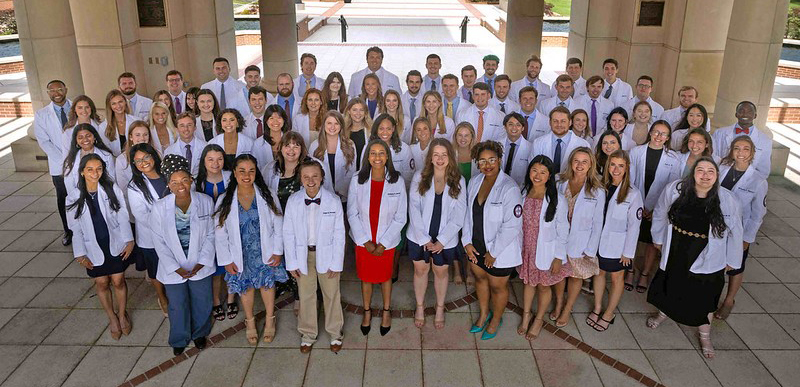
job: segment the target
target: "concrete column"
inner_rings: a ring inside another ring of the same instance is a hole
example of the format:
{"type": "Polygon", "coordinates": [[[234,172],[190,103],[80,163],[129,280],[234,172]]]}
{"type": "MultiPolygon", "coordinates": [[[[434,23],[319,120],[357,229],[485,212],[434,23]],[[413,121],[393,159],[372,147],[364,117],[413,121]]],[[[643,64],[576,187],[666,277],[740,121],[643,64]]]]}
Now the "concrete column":
{"type": "Polygon", "coordinates": [[[682,86],[691,85],[698,89],[700,102],[706,107],[709,113],[714,113],[717,91],[720,81],[720,75],[734,0],[716,0],[711,2],[704,0],[677,0],[666,3],[665,17],[668,27],[664,35],[664,43],[661,54],[659,74],[653,97],[667,108],[678,105],[678,93],[682,86]]]}
{"type": "Polygon", "coordinates": [[[299,72],[295,0],[259,0],[262,55],[263,53],[263,82],[269,91],[275,93],[277,88],[276,81],[277,75],[284,72],[291,74],[294,78],[299,72]]]}
{"type": "Polygon", "coordinates": [[[532,55],[541,56],[541,46],[544,8],[544,0],[508,0],[504,66],[505,73],[515,80],[526,76],[526,60],[532,55]]]}
{"type": "Polygon", "coordinates": [[[70,0],[69,3],[75,30],[75,35],[82,74],[92,74],[84,80],[85,93],[94,100],[99,110],[104,108],[104,101],[107,92],[117,86],[117,76],[126,71],[132,72],[137,78],[137,89],[140,94],[150,95],[140,44],[136,0],[70,0]]]}
{"type": "Polygon", "coordinates": [[[37,0],[15,0],[14,5],[19,34],[20,46],[24,62],[30,96],[34,111],[51,102],[46,92],[46,83],[54,79],[60,79],[67,84],[70,98],[83,93],[84,88],[78,56],[78,52],[69,3],[65,1],[37,0]]]}
{"type": "Polygon", "coordinates": [[[584,77],[602,74],[602,63],[606,58],[615,56],[617,39],[617,26],[619,18],[619,0],[573,0],[571,4],[570,26],[568,46],[568,57],[576,57],[582,59],[584,66],[584,77]]]}
{"type": "Polygon", "coordinates": [[[716,101],[716,108],[712,123],[715,128],[733,124],[736,120],[734,116],[736,105],[743,100],[749,100],[757,105],[758,115],[756,122],[757,127],[766,129],[766,121],[778,63],[782,47],[782,40],[787,18],[788,0],[735,0],[733,6],[716,101]]]}
{"type": "Polygon", "coordinates": [[[182,0],[183,5],[179,11],[184,15],[185,22],[187,59],[179,70],[183,72],[185,81],[192,85],[198,86],[214,78],[212,70],[212,60],[217,57],[224,57],[228,59],[231,69],[231,76],[237,78],[242,74],[238,74],[238,62],[237,58],[233,10],[233,3],[228,0],[182,0]]]}

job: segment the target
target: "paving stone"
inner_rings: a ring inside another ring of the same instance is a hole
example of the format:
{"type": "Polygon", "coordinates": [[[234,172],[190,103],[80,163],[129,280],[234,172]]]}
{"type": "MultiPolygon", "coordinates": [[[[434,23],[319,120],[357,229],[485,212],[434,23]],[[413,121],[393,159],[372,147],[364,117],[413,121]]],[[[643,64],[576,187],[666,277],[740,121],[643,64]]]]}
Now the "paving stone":
{"type": "Polygon", "coordinates": [[[371,349],[366,352],[366,359],[364,367],[364,381],[363,386],[368,387],[374,387],[391,385],[400,386],[423,386],[422,359],[422,353],[418,350],[401,350],[397,349],[389,350],[379,350],[371,349]]]}
{"type": "Polygon", "coordinates": [[[84,357],[62,386],[67,387],[98,387],[119,385],[124,382],[131,369],[135,364],[145,347],[114,347],[94,346],[84,357]]]}
{"type": "Polygon", "coordinates": [[[39,345],[17,368],[4,383],[3,386],[14,387],[26,387],[30,386],[45,387],[54,387],[61,386],[75,366],[79,363],[85,354],[89,351],[90,347],[84,346],[49,346],[39,345]],[[42,371],[47,369],[47,373],[42,371]]]}
{"type": "Polygon", "coordinates": [[[597,386],[601,385],[601,381],[589,355],[577,349],[571,350],[535,350],[534,353],[542,382],[545,387],[554,386],[597,386]],[[571,366],[564,366],[568,364],[571,366]]]}
{"type": "Polygon", "coordinates": [[[499,387],[510,386],[543,386],[532,350],[478,350],[479,355],[484,384],[487,387],[495,386],[499,387]]]}
{"type": "Polygon", "coordinates": [[[426,387],[472,386],[478,386],[482,385],[482,380],[480,367],[478,357],[476,351],[427,350],[422,350],[423,375],[426,387]]]}

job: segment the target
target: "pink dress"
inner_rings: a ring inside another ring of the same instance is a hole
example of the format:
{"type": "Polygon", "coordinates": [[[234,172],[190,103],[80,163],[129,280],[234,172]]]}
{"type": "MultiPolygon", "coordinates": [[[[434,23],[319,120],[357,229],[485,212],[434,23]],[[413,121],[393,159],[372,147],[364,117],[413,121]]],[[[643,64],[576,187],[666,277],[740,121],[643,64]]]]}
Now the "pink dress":
{"type": "Polygon", "coordinates": [[[536,286],[536,285],[551,286],[561,281],[572,274],[568,264],[563,264],[559,272],[555,276],[550,272],[549,268],[537,268],[535,264],[537,244],[537,239],[539,231],[540,217],[544,201],[543,199],[535,199],[525,198],[522,217],[523,221],[522,265],[517,268],[520,277],[525,285],[536,286]]]}
{"type": "MultiPolygon", "coordinates": [[[[575,258],[567,256],[567,257],[571,271],[570,277],[583,279],[587,279],[599,274],[599,262],[597,257],[581,257],[575,258]]],[[[568,202],[568,220],[571,224],[574,207],[577,200],[577,196],[573,197],[571,191],[567,185],[565,192],[565,196],[568,202]]]]}

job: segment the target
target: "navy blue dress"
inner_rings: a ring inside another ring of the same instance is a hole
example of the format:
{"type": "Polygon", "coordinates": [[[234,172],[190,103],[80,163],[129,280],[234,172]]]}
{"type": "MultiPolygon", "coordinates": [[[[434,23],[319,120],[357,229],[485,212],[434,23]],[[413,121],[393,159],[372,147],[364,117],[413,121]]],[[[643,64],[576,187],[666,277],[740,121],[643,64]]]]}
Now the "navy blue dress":
{"type": "Polygon", "coordinates": [[[110,236],[107,224],[101,211],[97,198],[97,192],[88,194],[86,201],[86,205],[89,210],[97,242],[101,249],[104,255],[104,263],[100,266],[96,266],[92,269],[86,269],[88,275],[93,278],[115,274],[124,272],[132,261],[122,259],[121,255],[117,256],[112,255],[110,251],[110,236]]]}

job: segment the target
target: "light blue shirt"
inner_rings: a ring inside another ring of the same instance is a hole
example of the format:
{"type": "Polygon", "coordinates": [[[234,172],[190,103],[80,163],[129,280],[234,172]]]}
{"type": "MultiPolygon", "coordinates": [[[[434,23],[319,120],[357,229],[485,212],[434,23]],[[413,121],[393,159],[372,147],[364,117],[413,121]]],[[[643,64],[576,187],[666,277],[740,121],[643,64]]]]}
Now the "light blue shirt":
{"type": "MultiPolygon", "coordinates": [[[[306,90],[306,79],[305,75],[301,75],[299,85],[299,95],[304,95],[306,90]]],[[[316,88],[316,78],[313,74],[310,80],[310,84],[311,88],[316,88]]]]}
{"type": "Polygon", "coordinates": [[[554,135],[552,139],[552,150],[554,154],[559,138],[562,142],[561,144],[562,158],[568,146],[572,136],[572,132],[568,131],[563,137],[558,137],[554,135]]]}
{"type": "Polygon", "coordinates": [[[289,117],[292,117],[293,112],[292,111],[295,100],[295,97],[293,93],[289,98],[284,98],[283,96],[279,95],[278,94],[277,100],[277,104],[283,108],[285,108],[286,103],[288,100],[289,111],[286,112],[289,117]]]}

